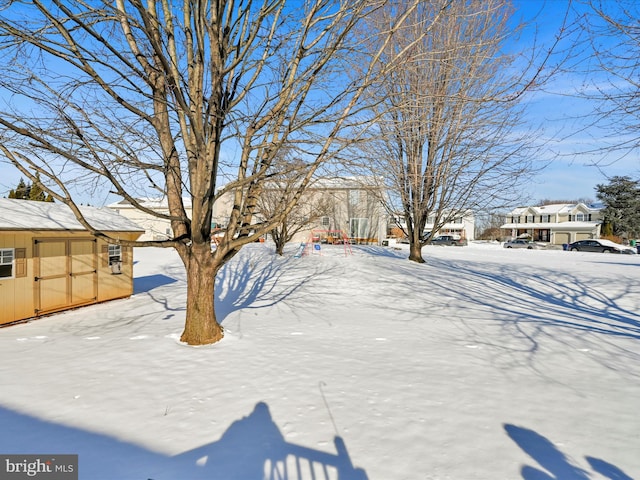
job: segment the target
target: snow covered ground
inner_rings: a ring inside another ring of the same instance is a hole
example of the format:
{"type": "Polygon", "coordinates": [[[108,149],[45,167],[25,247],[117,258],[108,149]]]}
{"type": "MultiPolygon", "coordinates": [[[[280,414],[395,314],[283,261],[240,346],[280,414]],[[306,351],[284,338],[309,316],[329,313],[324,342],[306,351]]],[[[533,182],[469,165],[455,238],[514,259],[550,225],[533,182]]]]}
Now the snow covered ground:
{"type": "Polygon", "coordinates": [[[179,344],[185,310],[185,276],[177,256],[170,250],[136,249],[135,294],[129,299],[88,307],[0,330],[0,453],[79,454],[81,480],[231,480],[560,479],[640,479],[640,256],[537,250],[508,250],[492,244],[472,244],[467,247],[425,247],[426,265],[408,262],[406,248],[353,247],[353,255],[345,257],[343,248],[323,246],[322,254],[294,259],[294,245],[284,258],[275,257],[268,243],[248,245],[223,271],[219,277],[217,312],[227,334],[220,344],[196,348],[179,344]]]}

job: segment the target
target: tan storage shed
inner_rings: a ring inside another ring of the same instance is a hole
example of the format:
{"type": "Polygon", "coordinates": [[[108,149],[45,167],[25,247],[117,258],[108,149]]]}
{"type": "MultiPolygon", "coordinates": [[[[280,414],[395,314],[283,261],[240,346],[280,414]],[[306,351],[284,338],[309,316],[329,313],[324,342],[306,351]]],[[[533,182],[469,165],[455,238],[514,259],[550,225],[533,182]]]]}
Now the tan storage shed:
{"type": "Polygon", "coordinates": [[[0,324],[5,324],[71,308],[130,296],[133,292],[133,267],[132,248],[119,245],[118,240],[136,240],[144,231],[140,226],[106,208],[81,207],[84,217],[96,228],[117,239],[112,243],[93,237],[77,220],[69,208],[62,204],[10,199],[0,199],[0,298],[2,305],[0,309],[0,324]]]}

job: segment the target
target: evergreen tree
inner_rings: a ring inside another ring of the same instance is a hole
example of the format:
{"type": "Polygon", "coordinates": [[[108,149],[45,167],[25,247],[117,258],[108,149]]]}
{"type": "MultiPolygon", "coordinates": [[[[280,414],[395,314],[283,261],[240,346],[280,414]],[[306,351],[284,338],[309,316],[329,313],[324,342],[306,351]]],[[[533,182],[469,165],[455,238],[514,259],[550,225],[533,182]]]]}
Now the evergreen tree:
{"type": "Polygon", "coordinates": [[[35,201],[45,201],[46,197],[41,185],[39,173],[36,173],[36,182],[31,185],[29,192],[28,199],[35,201]]]}
{"type": "Polygon", "coordinates": [[[596,186],[597,198],[603,203],[605,207],[603,211],[603,223],[611,225],[614,235],[630,238],[636,238],[640,236],[640,180],[633,180],[627,176],[615,176],[610,179],[608,184],[600,184],[596,186]]]}
{"type": "Polygon", "coordinates": [[[21,178],[15,190],[15,197],[12,197],[18,199],[23,199],[28,198],[28,193],[30,189],[30,187],[26,185],[23,178],[21,178]]]}
{"type": "Polygon", "coordinates": [[[36,174],[36,182],[33,184],[26,184],[23,178],[21,178],[16,188],[9,191],[8,198],[13,199],[23,199],[35,201],[50,202],[54,202],[53,196],[45,193],[42,187],[39,174],[36,174]]]}

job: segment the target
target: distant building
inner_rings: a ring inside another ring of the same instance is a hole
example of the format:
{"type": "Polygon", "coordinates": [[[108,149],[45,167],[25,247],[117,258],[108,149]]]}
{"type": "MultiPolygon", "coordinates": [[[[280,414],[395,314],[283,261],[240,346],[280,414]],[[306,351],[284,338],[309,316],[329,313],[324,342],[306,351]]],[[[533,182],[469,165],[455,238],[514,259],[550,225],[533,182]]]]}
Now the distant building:
{"type": "Polygon", "coordinates": [[[381,203],[378,188],[368,177],[346,177],[344,178],[320,179],[307,189],[300,204],[312,205],[322,202],[325,206],[325,212],[316,221],[309,224],[307,229],[297,234],[293,241],[305,241],[312,230],[341,231],[352,243],[365,244],[379,244],[386,236],[387,227],[385,210],[381,203]],[[331,207],[326,209],[327,204],[331,207]]]}
{"type": "MultiPolygon", "coordinates": [[[[0,325],[27,319],[58,311],[129,296],[133,293],[133,249],[119,244],[117,240],[110,242],[94,237],[78,222],[70,208],[63,204],[2,198],[0,202],[0,296],[2,303],[0,310],[0,325]]],[[[108,209],[80,207],[84,216],[92,225],[117,239],[134,241],[144,232],[138,225],[108,209]]]]}
{"type": "MultiPolygon", "coordinates": [[[[135,207],[128,200],[121,200],[121,201],[107,205],[108,208],[138,224],[144,229],[144,233],[139,239],[140,241],[165,240],[173,237],[171,225],[169,220],[152,215],[135,207]]],[[[137,201],[144,207],[163,215],[169,215],[168,203],[166,198],[138,198],[137,201]]],[[[191,208],[191,198],[183,198],[183,202],[188,215],[190,216],[191,208]]]]}
{"type": "MultiPolygon", "coordinates": [[[[304,210],[313,211],[315,204],[323,203],[323,214],[318,216],[318,220],[311,222],[295,235],[293,242],[306,241],[312,230],[341,230],[355,243],[379,243],[386,235],[386,224],[384,210],[375,193],[375,186],[367,182],[367,177],[348,177],[350,178],[319,179],[304,192],[299,204],[304,210]]],[[[172,231],[170,221],[155,216],[137,209],[126,200],[110,204],[107,207],[135,222],[144,228],[145,232],[138,240],[164,240],[172,237],[172,231]]],[[[214,205],[212,220],[213,228],[223,228],[227,226],[233,204],[233,192],[231,191],[217,199],[214,205]]],[[[167,199],[142,198],[137,200],[145,207],[162,214],[169,215],[167,199]]],[[[191,211],[191,200],[184,198],[183,202],[190,217],[191,211]]],[[[268,184],[264,192],[269,192],[268,184]]],[[[256,222],[260,215],[256,215],[256,222]]]]}
{"type": "MultiPolygon", "coordinates": [[[[424,230],[424,235],[430,234],[434,236],[441,235],[449,235],[458,236],[469,241],[474,240],[475,230],[475,218],[473,213],[470,209],[458,215],[457,215],[448,222],[444,224],[435,232],[435,216],[429,216],[424,230]]],[[[405,227],[405,223],[403,217],[398,217],[392,220],[390,227],[391,228],[398,225],[405,227]]]]}
{"type": "Polygon", "coordinates": [[[601,225],[601,213],[602,207],[598,205],[587,205],[583,203],[575,204],[557,204],[538,206],[518,207],[506,215],[506,223],[499,227],[506,237],[515,238],[529,238],[534,241],[560,245],[584,239],[599,238],[601,225]]]}

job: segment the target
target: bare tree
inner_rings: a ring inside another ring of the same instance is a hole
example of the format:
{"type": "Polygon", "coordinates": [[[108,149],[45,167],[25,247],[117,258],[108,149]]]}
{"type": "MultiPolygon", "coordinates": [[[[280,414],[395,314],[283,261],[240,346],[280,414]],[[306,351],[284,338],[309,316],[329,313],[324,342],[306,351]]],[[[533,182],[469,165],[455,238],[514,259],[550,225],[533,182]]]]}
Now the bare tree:
{"type": "MultiPolygon", "coordinates": [[[[292,240],[296,234],[305,230],[318,223],[321,218],[327,216],[333,211],[334,199],[328,195],[322,195],[318,190],[313,188],[314,181],[307,186],[301,199],[269,232],[275,244],[277,255],[283,255],[286,243],[292,240]]],[[[276,217],[283,204],[287,206],[296,194],[300,184],[303,180],[306,169],[303,162],[299,160],[283,162],[282,169],[274,179],[264,186],[261,196],[258,200],[256,217],[265,219],[276,217]]]]}
{"type": "Polygon", "coordinates": [[[585,69],[579,72],[588,81],[583,81],[578,96],[589,101],[594,105],[592,120],[587,126],[596,126],[600,135],[601,146],[595,150],[607,159],[596,163],[601,166],[607,161],[616,160],[637,150],[640,146],[640,45],[640,26],[637,21],[640,16],[640,4],[634,0],[583,0],[579,2],[586,7],[581,18],[584,35],[580,45],[589,52],[582,65],[585,69]]]}
{"type": "MultiPolygon", "coordinates": [[[[339,1],[308,0],[294,8],[283,0],[191,1],[186,2],[125,0],[86,2],[75,0],[3,2],[0,14],[0,48],[3,73],[0,84],[5,104],[0,111],[0,151],[33,182],[38,172],[48,193],[71,208],[83,225],[95,236],[110,238],[84,220],[73,198],[78,190],[108,188],[148,214],[159,215],[136,201],[137,194],[152,188],[167,198],[173,237],[166,241],[144,242],[137,245],[171,247],[178,251],[187,271],[187,301],[185,327],[181,339],[188,344],[210,344],[222,338],[223,330],[216,320],[213,297],[216,272],[244,246],[272,229],[291,213],[318,168],[349,143],[340,137],[371,74],[367,68],[357,82],[335,82],[345,70],[345,52],[351,52],[351,29],[378,5],[370,0],[339,1]],[[255,214],[265,183],[273,180],[275,159],[283,146],[303,157],[306,168],[291,196],[284,197],[271,216],[257,221],[255,214]],[[216,250],[210,251],[212,207],[217,198],[230,194],[233,198],[230,219],[216,250]],[[191,196],[192,210],[189,216],[181,198],[191,196]]],[[[390,37],[404,19],[400,14],[384,31],[390,37]]]]}
{"type": "MultiPolygon", "coordinates": [[[[424,231],[429,216],[434,219],[434,231],[470,209],[502,205],[520,196],[519,188],[532,170],[534,142],[532,132],[518,131],[523,111],[521,101],[525,92],[541,79],[541,67],[548,55],[543,57],[536,68],[519,57],[505,54],[505,41],[515,35],[509,0],[477,0],[461,2],[446,0],[437,0],[420,4],[385,50],[382,63],[395,65],[369,89],[369,99],[377,127],[374,137],[366,144],[365,151],[371,167],[385,183],[387,195],[384,202],[392,217],[404,220],[400,225],[410,242],[410,261],[424,262],[421,250],[431,239],[424,231]]],[[[398,0],[369,19],[373,31],[388,23],[393,17],[398,0]]]]}

